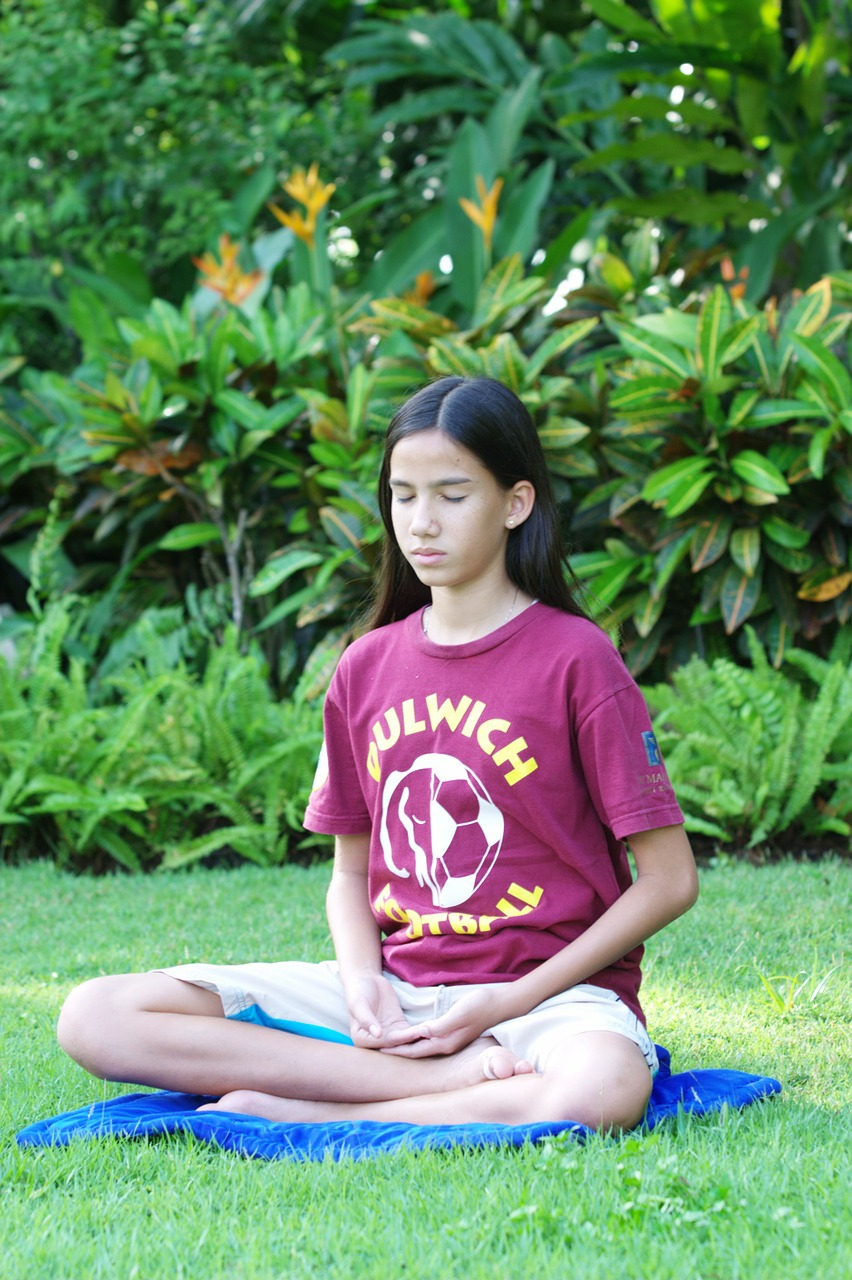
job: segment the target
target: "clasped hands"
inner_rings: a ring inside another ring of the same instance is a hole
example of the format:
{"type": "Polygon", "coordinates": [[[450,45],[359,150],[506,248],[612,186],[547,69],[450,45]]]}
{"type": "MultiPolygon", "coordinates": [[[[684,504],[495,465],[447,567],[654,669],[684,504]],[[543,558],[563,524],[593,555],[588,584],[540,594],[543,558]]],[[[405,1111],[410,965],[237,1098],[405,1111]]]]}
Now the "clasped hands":
{"type": "Polygon", "coordinates": [[[381,974],[365,974],[346,984],[352,1040],[356,1046],[411,1058],[454,1054],[479,1037],[491,1025],[501,1019],[489,992],[474,991],[460,998],[447,1013],[428,1022],[412,1025],[406,1020],[393,987],[381,974]]]}

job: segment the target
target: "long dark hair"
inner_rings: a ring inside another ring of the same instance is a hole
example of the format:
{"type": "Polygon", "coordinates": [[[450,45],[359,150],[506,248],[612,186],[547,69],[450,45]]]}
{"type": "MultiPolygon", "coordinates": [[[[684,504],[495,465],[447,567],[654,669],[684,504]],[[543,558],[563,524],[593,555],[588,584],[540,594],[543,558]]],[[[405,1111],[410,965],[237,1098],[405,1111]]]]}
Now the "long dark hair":
{"type": "Polygon", "coordinates": [[[379,480],[378,501],[386,533],[379,563],[373,602],[363,624],[368,631],[405,617],[432,600],[430,588],[421,583],[401,552],[394,533],[391,515],[390,462],[393,449],[402,438],[436,428],[477,457],[506,491],[522,479],[532,483],[537,498],[529,517],[519,526],[509,531],[506,553],[506,573],[517,588],[533,598],[575,616],[590,616],[578,601],[582,588],[566,563],[558,513],[538,435],[530,415],[518,397],[500,382],[484,377],[444,377],[423,387],[401,406],[388,426],[379,480]]]}

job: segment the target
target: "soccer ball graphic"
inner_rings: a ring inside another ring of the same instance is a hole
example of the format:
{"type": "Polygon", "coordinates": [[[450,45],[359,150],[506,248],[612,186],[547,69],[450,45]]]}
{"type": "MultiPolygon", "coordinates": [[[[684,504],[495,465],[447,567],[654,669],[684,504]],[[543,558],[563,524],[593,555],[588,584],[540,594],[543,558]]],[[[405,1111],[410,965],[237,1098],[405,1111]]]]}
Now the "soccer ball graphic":
{"type": "Polygon", "coordinates": [[[418,883],[429,890],[435,907],[450,908],[466,902],[487,877],[499,854],[504,832],[504,818],[478,777],[462,762],[448,755],[433,752],[419,756],[407,771],[390,773],[385,783],[382,798],[381,844],[386,864],[395,875],[408,879],[412,866],[418,883]]]}

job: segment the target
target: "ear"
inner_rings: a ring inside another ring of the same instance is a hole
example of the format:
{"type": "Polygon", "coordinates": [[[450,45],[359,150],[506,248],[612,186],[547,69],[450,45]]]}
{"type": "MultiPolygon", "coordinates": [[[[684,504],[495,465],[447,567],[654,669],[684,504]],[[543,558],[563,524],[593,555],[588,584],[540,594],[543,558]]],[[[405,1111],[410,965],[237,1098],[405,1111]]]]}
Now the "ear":
{"type": "Polygon", "coordinates": [[[506,518],[506,528],[511,529],[517,527],[529,517],[535,505],[535,490],[531,482],[523,480],[516,483],[509,492],[509,499],[506,518]]]}

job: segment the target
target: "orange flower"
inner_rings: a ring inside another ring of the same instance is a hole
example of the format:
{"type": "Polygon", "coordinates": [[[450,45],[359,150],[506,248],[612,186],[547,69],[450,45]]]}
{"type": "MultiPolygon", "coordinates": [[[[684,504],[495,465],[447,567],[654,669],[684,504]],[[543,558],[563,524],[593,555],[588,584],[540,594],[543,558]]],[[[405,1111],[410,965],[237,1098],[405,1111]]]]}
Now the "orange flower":
{"type": "Polygon", "coordinates": [[[229,234],[222,234],[219,239],[219,247],[220,261],[209,250],[199,258],[193,256],[192,261],[205,278],[202,282],[204,286],[218,293],[228,302],[237,305],[248,297],[262,280],[263,274],[260,268],[248,273],[242,270],[237,261],[240,246],[232,242],[229,234]]]}
{"type": "Polygon", "coordinates": [[[415,281],[414,288],[403,295],[405,300],[417,305],[425,306],[437,288],[436,282],[431,272],[427,270],[417,274],[415,281]]]}
{"type": "Polygon", "coordinates": [[[729,291],[730,297],[734,300],[741,299],[745,294],[747,280],[749,272],[748,267],[743,267],[737,274],[730,256],[725,256],[720,262],[720,271],[724,282],[731,285],[729,291]]]}
{"type": "Polygon", "coordinates": [[[304,206],[305,217],[299,211],[290,213],[281,210],[271,201],[267,206],[278,220],[287,227],[311,249],[314,245],[314,236],[319,212],[325,206],[336,189],[336,184],[323,184],[319,179],[316,161],[306,173],[304,169],[297,169],[288,181],[283,184],[285,191],[296,201],[304,206]]]}
{"type": "Polygon", "coordinates": [[[464,212],[482,231],[486,249],[490,252],[497,213],[497,207],[503,184],[503,178],[496,179],[490,190],[486,189],[485,182],[481,175],[476,175],[475,181],[479,198],[479,205],[465,198],[461,198],[459,202],[464,212]]]}

